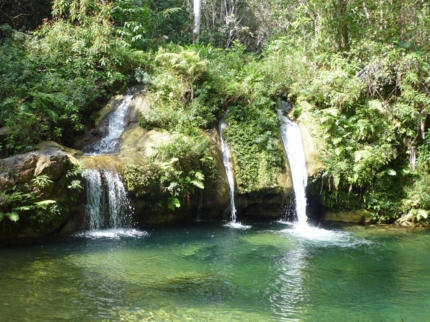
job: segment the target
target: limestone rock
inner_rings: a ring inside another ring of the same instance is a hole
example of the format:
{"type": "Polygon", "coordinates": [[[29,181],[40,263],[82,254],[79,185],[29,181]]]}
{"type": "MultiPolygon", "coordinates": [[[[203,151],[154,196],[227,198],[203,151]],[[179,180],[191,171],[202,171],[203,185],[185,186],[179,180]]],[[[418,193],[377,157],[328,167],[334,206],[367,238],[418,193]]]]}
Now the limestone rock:
{"type": "Polygon", "coordinates": [[[206,187],[204,195],[203,204],[207,212],[212,212],[208,215],[215,215],[220,212],[224,210],[229,205],[230,199],[230,195],[229,197],[230,190],[225,171],[221,149],[219,133],[214,129],[210,133],[211,139],[211,143],[210,147],[213,159],[215,163],[216,169],[216,177],[211,186],[206,187]]]}
{"type": "Polygon", "coordinates": [[[118,157],[123,160],[139,164],[146,163],[146,159],[153,156],[156,152],[155,147],[163,143],[167,142],[171,139],[171,135],[166,131],[161,131],[153,130],[149,131],[138,126],[124,132],[122,136],[122,142],[118,157]]]}
{"type": "MultiPolygon", "coordinates": [[[[137,217],[146,208],[145,214],[140,216],[143,221],[148,224],[157,224],[186,219],[191,217],[193,213],[192,209],[201,207],[203,212],[209,217],[219,216],[229,204],[229,189],[222,161],[222,156],[219,144],[219,137],[214,129],[212,137],[207,133],[202,133],[211,141],[210,148],[217,170],[216,177],[211,184],[206,186],[201,201],[200,199],[202,195],[197,192],[190,200],[189,205],[184,205],[173,213],[159,214],[153,213],[148,210],[147,203],[143,200],[145,197],[137,198],[140,200],[132,200],[132,203],[136,210],[137,217]]],[[[122,136],[122,144],[117,157],[124,162],[135,164],[145,165],[150,157],[156,157],[156,147],[172,140],[172,135],[166,131],[162,130],[147,130],[137,126],[125,131],[122,136]]]]}
{"type": "MultiPolygon", "coordinates": [[[[59,213],[49,213],[42,215],[30,210],[20,213],[20,218],[14,226],[13,236],[27,237],[32,236],[42,236],[58,230],[66,223],[71,214],[79,213],[83,194],[78,192],[74,196],[73,200],[70,199],[70,192],[67,188],[68,180],[65,176],[73,166],[80,163],[74,157],[61,150],[61,146],[52,142],[47,142],[39,145],[45,149],[22,154],[0,160],[0,190],[6,191],[16,187],[18,192],[31,193],[34,199],[29,201],[31,206],[35,202],[50,200],[57,202],[57,205],[62,205],[59,213]],[[46,185],[40,186],[34,183],[33,179],[41,175],[46,175],[49,180],[46,185]],[[47,216],[42,218],[38,216],[47,216]]],[[[17,206],[12,203],[10,204],[4,201],[0,201],[0,211],[11,211],[10,207],[17,206]]],[[[5,197],[10,193],[6,192],[5,197]]]]}
{"type": "Polygon", "coordinates": [[[312,115],[312,105],[305,101],[299,101],[296,108],[301,110],[300,116],[296,119],[290,115],[292,119],[299,124],[302,136],[303,144],[305,152],[307,167],[309,177],[316,175],[324,169],[323,159],[325,155],[325,144],[322,138],[322,132],[317,119],[312,115]]]}
{"type": "MultiPolygon", "coordinates": [[[[42,150],[23,154],[0,160],[0,169],[2,169],[2,182],[10,182],[12,178],[15,184],[21,184],[28,183],[37,176],[44,174],[48,176],[52,180],[58,180],[68,169],[64,166],[68,159],[68,155],[64,152],[58,150],[46,149],[47,150],[42,150]]],[[[0,189],[4,189],[3,185],[0,185],[0,189]]]]}

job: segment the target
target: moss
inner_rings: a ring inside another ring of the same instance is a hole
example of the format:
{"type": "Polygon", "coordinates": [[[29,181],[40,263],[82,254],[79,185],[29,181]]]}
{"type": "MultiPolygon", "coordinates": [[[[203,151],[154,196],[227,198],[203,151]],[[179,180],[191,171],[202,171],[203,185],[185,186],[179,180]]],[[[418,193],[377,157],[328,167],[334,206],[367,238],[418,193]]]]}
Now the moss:
{"type": "Polygon", "coordinates": [[[258,110],[258,108],[238,105],[230,108],[229,116],[227,121],[228,127],[225,133],[226,141],[231,147],[234,164],[234,169],[237,188],[239,194],[250,193],[248,192],[266,190],[271,187],[278,186],[278,176],[285,168],[283,156],[283,152],[279,144],[278,133],[278,121],[274,112],[269,109],[258,110]]]}

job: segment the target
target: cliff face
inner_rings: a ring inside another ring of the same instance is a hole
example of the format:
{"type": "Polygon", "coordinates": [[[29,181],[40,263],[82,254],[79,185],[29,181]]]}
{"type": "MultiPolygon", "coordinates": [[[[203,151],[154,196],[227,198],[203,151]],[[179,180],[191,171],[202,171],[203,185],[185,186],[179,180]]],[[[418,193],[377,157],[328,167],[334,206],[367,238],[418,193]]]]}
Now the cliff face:
{"type": "MultiPolygon", "coordinates": [[[[77,167],[116,167],[123,175],[123,179],[130,189],[129,193],[130,203],[134,210],[134,221],[143,224],[159,224],[177,221],[189,220],[198,216],[203,219],[207,218],[228,219],[230,215],[230,206],[229,187],[223,162],[219,133],[215,128],[210,131],[201,131],[201,139],[207,143],[206,149],[212,164],[210,174],[205,174],[204,189],[196,188],[180,200],[180,207],[168,208],[165,202],[170,195],[166,186],[161,184],[163,178],[148,178],[152,176],[163,176],[159,172],[155,174],[148,170],[153,165],[160,161],[159,148],[168,144],[174,144],[179,134],[160,129],[147,130],[138,125],[139,115],[148,111],[149,105],[144,96],[136,91],[124,121],[125,130],[121,138],[120,150],[116,155],[84,158],[81,151],[66,148],[52,142],[45,142],[39,145],[40,150],[0,160],[0,190],[11,193],[13,189],[32,194],[31,200],[26,201],[32,205],[32,212],[24,213],[16,223],[7,222],[12,234],[31,235],[40,235],[63,231],[72,231],[85,228],[84,208],[85,204],[85,179],[78,174],[71,175],[72,170],[77,167]],[[42,218],[35,204],[41,202],[49,201],[44,212],[53,212],[52,206],[59,206],[60,211],[54,211],[56,215],[44,216],[51,218],[49,224],[41,224],[42,218]],[[144,174],[138,179],[145,181],[145,185],[136,185],[136,177],[127,176],[127,169],[131,166],[144,174]],[[79,185],[76,189],[70,188],[73,180],[79,185]]],[[[284,209],[289,205],[292,182],[288,159],[284,157],[285,167],[277,176],[276,184],[235,196],[238,220],[249,217],[263,217],[280,218],[284,216],[284,209]]],[[[302,132],[309,175],[313,176],[322,169],[321,154],[322,146],[317,142],[319,133],[313,126],[314,121],[305,104],[301,104],[302,114],[298,121],[302,132]]],[[[121,102],[123,96],[116,96],[95,116],[95,126],[87,134],[77,141],[75,146],[80,149],[102,137],[106,131],[106,119],[121,102]]],[[[10,213],[19,203],[12,204],[3,200],[1,212],[10,213]]],[[[192,137],[182,136],[183,142],[192,141],[192,137]]]]}
{"type": "MultiPolygon", "coordinates": [[[[164,199],[168,196],[155,193],[155,197],[148,194],[139,195],[138,190],[131,193],[131,202],[135,209],[135,217],[139,222],[148,223],[160,223],[174,221],[199,216],[203,218],[229,218],[229,189],[222,157],[220,137],[217,128],[209,131],[201,131],[201,137],[208,142],[208,148],[213,164],[212,175],[206,175],[204,190],[196,189],[194,194],[178,208],[173,211],[165,209],[154,207],[156,199],[164,199]]],[[[150,107],[143,95],[136,95],[131,102],[126,124],[128,126],[122,136],[121,148],[117,156],[125,165],[132,164],[143,168],[158,158],[158,151],[161,146],[173,142],[176,134],[160,129],[146,130],[138,125],[138,118],[139,114],[147,113],[150,107]]],[[[259,216],[283,217],[283,209],[289,202],[288,196],[292,189],[292,182],[290,176],[288,163],[285,158],[285,168],[278,174],[276,184],[257,191],[252,191],[245,194],[237,194],[235,198],[238,217],[259,216]]],[[[182,137],[186,141],[192,138],[182,137]]]]}

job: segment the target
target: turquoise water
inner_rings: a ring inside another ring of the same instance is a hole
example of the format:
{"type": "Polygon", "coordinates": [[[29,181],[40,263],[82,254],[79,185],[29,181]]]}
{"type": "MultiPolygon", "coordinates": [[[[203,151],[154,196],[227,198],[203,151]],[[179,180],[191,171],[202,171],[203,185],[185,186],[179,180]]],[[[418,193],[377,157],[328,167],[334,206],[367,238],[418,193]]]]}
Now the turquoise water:
{"type": "Polygon", "coordinates": [[[252,224],[252,229],[242,230],[223,227],[221,223],[208,223],[200,222],[188,226],[149,230],[145,233],[133,231],[96,235],[84,234],[29,246],[17,246],[0,249],[0,321],[361,321],[430,321],[430,234],[425,231],[363,227],[326,228],[300,234],[291,226],[278,223],[252,224]]]}

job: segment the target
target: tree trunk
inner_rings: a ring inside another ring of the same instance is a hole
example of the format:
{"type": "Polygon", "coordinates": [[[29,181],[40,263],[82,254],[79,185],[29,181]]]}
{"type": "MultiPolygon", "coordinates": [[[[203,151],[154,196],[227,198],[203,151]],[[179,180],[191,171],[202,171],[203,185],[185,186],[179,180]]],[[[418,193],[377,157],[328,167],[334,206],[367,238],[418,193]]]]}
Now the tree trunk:
{"type": "Polygon", "coordinates": [[[339,51],[348,51],[349,49],[349,40],[348,31],[347,16],[347,0],[338,0],[338,9],[340,21],[340,25],[338,31],[338,46],[339,51]]]}
{"type": "Polygon", "coordinates": [[[199,41],[200,30],[201,12],[201,0],[194,0],[194,22],[193,39],[193,43],[198,43],[199,41]]]}

